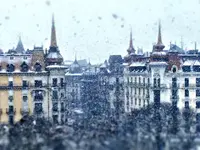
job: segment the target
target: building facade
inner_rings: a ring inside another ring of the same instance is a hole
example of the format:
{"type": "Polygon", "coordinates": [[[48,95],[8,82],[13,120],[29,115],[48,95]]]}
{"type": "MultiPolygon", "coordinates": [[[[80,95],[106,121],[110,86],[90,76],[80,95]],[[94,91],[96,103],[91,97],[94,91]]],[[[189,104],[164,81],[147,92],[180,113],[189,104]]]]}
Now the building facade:
{"type": "MultiPolygon", "coordinates": [[[[131,42],[128,50],[128,54],[125,58],[124,83],[124,96],[125,112],[130,112],[135,109],[139,109],[147,106],[152,103],[157,104],[165,102],[170,103],[176,106],[180,109],[187,108],[195,109],[198,113],[200,106],[200,100],[199,102],[200,94],[199,84],[200,78],[200,62],[200,55],[195,45],[195,50],[184,51],[183,49],[174,44],[170,44],[170,50],[164,50],[165,46],[162,42],[161,30],[161,26],[159,23],[158,38],[157,44],[154,45],[152,52],[148,55],[140,55],[136,54],[133,46],[131,42]]],[[[132,34],[130,39],[132,42],[132,34]]]]}

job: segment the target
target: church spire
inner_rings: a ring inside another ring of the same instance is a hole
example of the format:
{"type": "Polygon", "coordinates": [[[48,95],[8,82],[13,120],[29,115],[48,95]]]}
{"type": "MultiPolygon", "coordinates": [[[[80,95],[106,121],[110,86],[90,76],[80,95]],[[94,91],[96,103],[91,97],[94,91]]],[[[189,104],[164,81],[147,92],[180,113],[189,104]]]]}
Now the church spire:
{"type": "Polygon", "coordinates": [[[158,32],[158,36],[157,45],[156,43],[155,47],[157,51],[162,51],[165,47],[163,43],[162,42],[162,38],[161,27],[161,23],[159,19],[158,32]]]}
{"type": "Polygon", "coordinates": [[[131,27],[130,36],[129,47],[127,51],[128,51],[128,54],[134,53],[135,55],[135,50],[133,46],[132,32],[132,28],[131,27]]]}
{"type": "Polygon", "coordinates": [[[15,49],[17,53],[24,53],[25,49],[24,51],[24,47],[22,43],[21,36],[19,36],[18,44],[17,45],[16,49],[15,49]]]}
{"type": "Polygon", "coordinates": [[[51,35],[51,42],[50,47],[57,47],[56,33],[55,25],[54,14],[52,16],[52,22],[51,35]]]}

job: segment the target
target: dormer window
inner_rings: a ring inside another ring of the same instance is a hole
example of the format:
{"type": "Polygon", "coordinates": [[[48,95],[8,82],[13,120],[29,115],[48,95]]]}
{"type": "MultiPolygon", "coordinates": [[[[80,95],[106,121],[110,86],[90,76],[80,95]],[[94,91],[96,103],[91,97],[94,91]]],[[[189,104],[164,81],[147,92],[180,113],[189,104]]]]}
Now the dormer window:
{"type": "Polygon", "coordinates": [[[177,67],[176,66],[172,66],[171,72],[172,71],[174,73],[178,72],[177,71],[177,67]]]}
{"type": "Polygon", "coordinates": [[[23,72],[27,72],[29,68],[29,67],[24,61],[21,65],[21,71],[23,72]]]}
{"type": "Polygon", "coordinates": [[[8,64],[7,67],[7,72],[13,72],[15,70],[15,66],[12,64],[8,64]]]}
{"type": "Polygon", "coordinates": [[[13,60],[15,58],[12,56],[10,56],[10,60],[13,60]]]}
{"type": "Polygon", "coordinates": [[[34,66],[36,72],[40,72],[42,69],[42,65],[41,67],[40,63],[37,62],[34,66]]]}

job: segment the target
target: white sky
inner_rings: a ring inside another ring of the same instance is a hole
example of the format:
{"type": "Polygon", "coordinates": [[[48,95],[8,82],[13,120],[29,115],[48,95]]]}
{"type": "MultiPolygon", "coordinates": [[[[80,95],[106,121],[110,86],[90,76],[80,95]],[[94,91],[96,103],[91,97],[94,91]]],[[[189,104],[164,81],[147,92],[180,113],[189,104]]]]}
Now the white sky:
{"type": "Polygon", "coordinates": [[[1,0],[0,11],[0,48],[6,51],[10,48],[15,47],[17,43],[19,34],[21,34],[22,40],[25,48],[32,49],[34,44],[37,46],[43,45],[48,48],[49,47],[50,39],[51,21],[52,13],[54,13],[56,26],[58,46],[65,59],[73,60],[76,51],[78,59],[83,58],[90,59],[92,63],[102,62],[112,54],[117,54],[126,55],[126,50],[128,47],[129,40],[130,24],[132,27],[135,48],[139,47],[143,47],[144,51],[151,51],[152,47],[152,43],[156,42],[157,38],[157,30],[158,20],[161,19],[162,27],[163,42],[167,49],[170,41],[180,43],[181,36],[183,35],[184,47],[190,48],[194,48],[194,41],[200,44],[200,0],[48,0],[1,0]],[[117,15],[117,18],[113,17],[113,13],[117,15]]]}

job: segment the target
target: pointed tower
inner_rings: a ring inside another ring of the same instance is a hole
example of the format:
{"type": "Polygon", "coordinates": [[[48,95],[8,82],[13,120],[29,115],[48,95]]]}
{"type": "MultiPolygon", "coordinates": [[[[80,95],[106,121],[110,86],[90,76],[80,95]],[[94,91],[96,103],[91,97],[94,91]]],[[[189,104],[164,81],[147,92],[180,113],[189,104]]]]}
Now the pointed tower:
{"type": "Polygon", "coordinates": [[[155,51],[159,51],[157,52],[162,51],[163,51],[163,50],[165,47],[163,43],[162,44],[162,39],[161,28],[161,24],[159,20],[158,31],[158,38],[157,43],[158,44],[154,45],[155,51]]]}
{"type": "Polygon", "coordinates": [[[52,19],[51,35],[50,47],[48,52],[46,56],[46,63],[47,67],[49,65],[61,65],[63,63],[63,59],[62,55],[61,55],[57,45],[56,33],[55,24],[54,16],[53,14],[52,19]]]}
{"type": "Polygon", "coordinates": [[[131,54],[135,54],[135,50],[133,46],[132,32],[132,30],[131,28],[130,35],[129,48],[128,47],[127,51],[129,55],[131,54]]]}
{"type": "Polygon", "coordinates": [[[50,47],[57,47],[56,33],[55,25],[54,14],[52,17],[52,22],[51,35],[51,40],[50,47]]]}
{"type": "Polygon", "coordinates": [[[21,36],[19,36],[19,38],[17,46],[15,50],[17,53],[24,53],[25,52],[24,47],[22,43],[21,36]]]}

